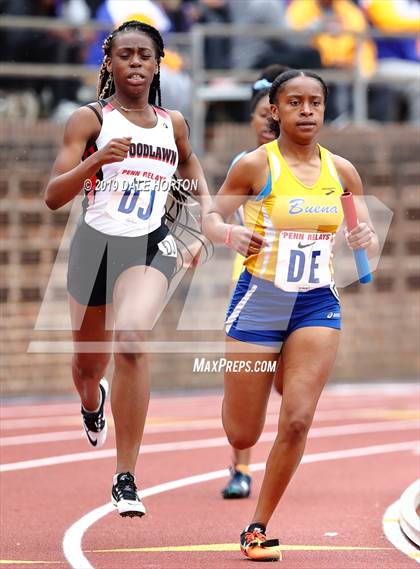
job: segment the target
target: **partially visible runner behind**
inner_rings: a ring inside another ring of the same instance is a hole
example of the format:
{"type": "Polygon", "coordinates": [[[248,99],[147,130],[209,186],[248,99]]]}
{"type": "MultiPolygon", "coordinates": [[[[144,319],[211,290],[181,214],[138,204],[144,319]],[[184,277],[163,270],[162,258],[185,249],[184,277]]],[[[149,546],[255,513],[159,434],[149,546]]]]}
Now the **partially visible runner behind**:
{"type": "MultiPolygon", "coordinates": [[[[254,149],[273,140],[276,136],[268,124],[271,116],[269,98],[269,91],[273,81],[279,74],[288,69],[285,65],[273,64],[263,70],[259,78],[253,85],[250,106],[250,126],[255,138],[255,147],[250,150],[244,150],[234,157],[231,163],[230,168],[241,158],[254,149]]],[[[252,479],[249,467],[251,459],[251,449],[237,449],[232,446],[232,464],[230,468],[231,475],[228,482],[221,492],[224,499],[235,499],[248,498],[251,492],[252,479]]],[[[232,289],[234,288],[243,269],[244,257],[237,252],[235,258],[232,273],[232,289]]],[[[279,360],[277,366],[274,384],[277,390],[281,393],[281,365],[279,360]]],[[[235,221],[241,225],[245,225],[242,205],[235,213],[235,221]]]]}
{"type": "MultiPolygon", "coordinates": [[[[376,255],[378,244],[363,197],[362,183],[354,166],[344,158],[334,155],[317,143],[317,136],[322,126],[328,91],[322,78],[310,71],[289,70],[277,77],[270,88],[269,97],[276,139],[241,158],[229,172],[204,221],[204,232],[213,242],[231,247],[246,257],[245,266],[232,297],[226,320],[226,358],[232,366],[245,360],[269,362],[278,361],[281,352],[283,393],[279,416],[278,433],[269,455],[256,509],[240,536],[240,546],[244,555],[251,559],[264,561],[282,559],[278,539],[266,539],[266,528],[301,459],[319,398],[331,371],[337,352],[341,322],[340,302],[332,276],[331,260],[334,237],[344,218],[339,198],[345,188],[356,196],[358,225],[345,236],[349,247],[366,249],[369,255],[376,255]],[[225,222],[244,203],[245,228],[225,222]]],[[[222,419],[230,444],[237,449],[248,449],[257,442],[264,427],[268,400],[274,377],[274,372],[251,373],[226,371],[222,419]]]]}
{"type": "Polygon", "coordinates": [[[174,238],[165,222],[165,207],[170,187],[179,207],[180,194],[169,185],[176,170],[183,179],[197,182],[195,195],[204,204],[208,191],[201,167],[190,146],[186,122],[179,112],[161,108],[160,62],[165,53],[162,38],[156,28],[132,19],[111,33],[104,42],[104,58],[99,74],[98,101],[77,110],[68,121],[62,146],[53,167],[45,195],[46,205],[55,210],[72,200],[84,186],[86,192],[82,216],[71,243],[68,273],[68,286],[73,335],[75,346],[72,369],[74,383],[80,396],[83,424],[89,443],[97,449],[104,444],[107,432],[104,406],[109,384],[104,376],[111,356],[111,346],[114,339],[114,374],[112,382],[111,404],[115,427],[117,455],[115,474],[112,483],[112,501],[122,516],[143,516],[145,508],[139,497],[135,477],[135,468],[143,433],[150,393],[148,357],[144,350],[146,331],[152,328],[163,306],[169,283],[175,271],[178,253],[174,238]]]}

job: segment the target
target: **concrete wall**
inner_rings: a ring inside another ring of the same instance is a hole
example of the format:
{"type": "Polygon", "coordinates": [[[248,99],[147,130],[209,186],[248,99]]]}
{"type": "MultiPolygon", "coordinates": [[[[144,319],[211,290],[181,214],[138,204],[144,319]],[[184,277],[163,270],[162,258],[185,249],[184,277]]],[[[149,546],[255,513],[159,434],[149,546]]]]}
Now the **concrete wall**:
{"type": "MultiPolygon", "coordinates": [[[[71,346],[65,288],[66,260],[72,227],[68,222],[76,218],[81,210],[67,206],[56,212],[50,212],[43,203],[42,194],[63,128],[46,122],[31,126],[6,123],[0,129],[0,234],[0,279],[1,343],[0,384],[3,394],[73,392],[70,372],[71,346]],[[40,351],[30,354],[27,348],[40,351]]],[[[331,380],[411,379],[417,376],[419,368],[420,210],[419,192],[420,156],[419,131],[408,127],[388,126],[360,130],[324,131],[321,143],[354,162],[363,178],[366,194],[376,196],[394,213],[373,284],[365,287],[355,284],[341,289],[344,323],[339,354],[331,380]]],[[[223,314],[228,300],[232,253],[220,247],[210,262],[184,275],[151,337],[152,344],[159,353],[152,354],[153,388],[162,389],[219,386],[223,380],[220,373],[193,373],[194,358],[201,355],[213,358],[221,355],[223,314]],[[205,354],[206,345],[217,352],[205,354]]],[[[241,150],[254,145],[247,126],[224,124],[209,130],[208,151],[203,161],[211,187],[216,190],[223,179],[231,157],[241,150]]],[[[379,208],[374,220],[382,234],[386,233],[390,213],[379,208]]],[[[344,264],[344,271],[350,267],[348,259],[344,264]]]]}

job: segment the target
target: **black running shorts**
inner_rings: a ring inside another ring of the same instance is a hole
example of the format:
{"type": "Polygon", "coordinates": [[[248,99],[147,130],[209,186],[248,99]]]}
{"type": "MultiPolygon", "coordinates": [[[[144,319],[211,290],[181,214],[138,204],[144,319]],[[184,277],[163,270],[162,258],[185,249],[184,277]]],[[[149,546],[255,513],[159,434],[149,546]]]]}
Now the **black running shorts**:
{"type": "Polygon", "coordinates": [[[167,227],[163,224],[157,229],[148,235],[137,237],[111,236],[96,230],[81,220],[72,239],[70,248],[67,281],[67,290],[79,304],[91,306],[99,306],[113,302],[113,292],[116,280],[122,272],[131,267],[141,265],[150,266],[160,271],[170,281],[176,269],[176,247],[167,227]]]}

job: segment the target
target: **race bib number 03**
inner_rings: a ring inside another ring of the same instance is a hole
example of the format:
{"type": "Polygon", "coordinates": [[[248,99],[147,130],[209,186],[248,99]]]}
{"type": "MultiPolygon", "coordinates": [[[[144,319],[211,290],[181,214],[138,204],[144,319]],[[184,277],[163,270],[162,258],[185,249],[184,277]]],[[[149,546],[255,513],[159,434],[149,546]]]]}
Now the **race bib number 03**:
{"type": "Polygon", "coordinates": [[[282,231],[280,234],[275,279],[275,285],[285,291],[290,292],[303,292],[317,288],[330,285],[332,281],[331,270],[331,256],[333,241],[333,233],[313,233],[294,231],[282,231]]]}

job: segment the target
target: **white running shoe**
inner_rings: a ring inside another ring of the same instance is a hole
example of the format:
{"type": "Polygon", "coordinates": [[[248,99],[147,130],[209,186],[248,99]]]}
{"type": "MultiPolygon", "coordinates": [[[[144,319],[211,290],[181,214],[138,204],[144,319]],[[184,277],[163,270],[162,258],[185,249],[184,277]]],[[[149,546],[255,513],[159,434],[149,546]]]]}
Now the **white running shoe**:
{"type": "Polygon", "coordinates": [[[104,406],[109,387],[108,381],[104,378],[102,378],[99,385],[101,396],[101,403],[97,412],[87,412],[82,405],[81,410],[83,418],[83,424],[86,435],[89,442],[93,447],[98,448],[102,447],[106,440],[108,427],[106,419],[104,415],[104,406]]]}
{"type": "Polygon", "coordinates": [[[123,517],[142,517],[146,512],[145,507],[140,498],[135,482],[134,476],[129,472],[114,474],[112,492],[112,504],[118,508],[119,514],[123,517]]]}

